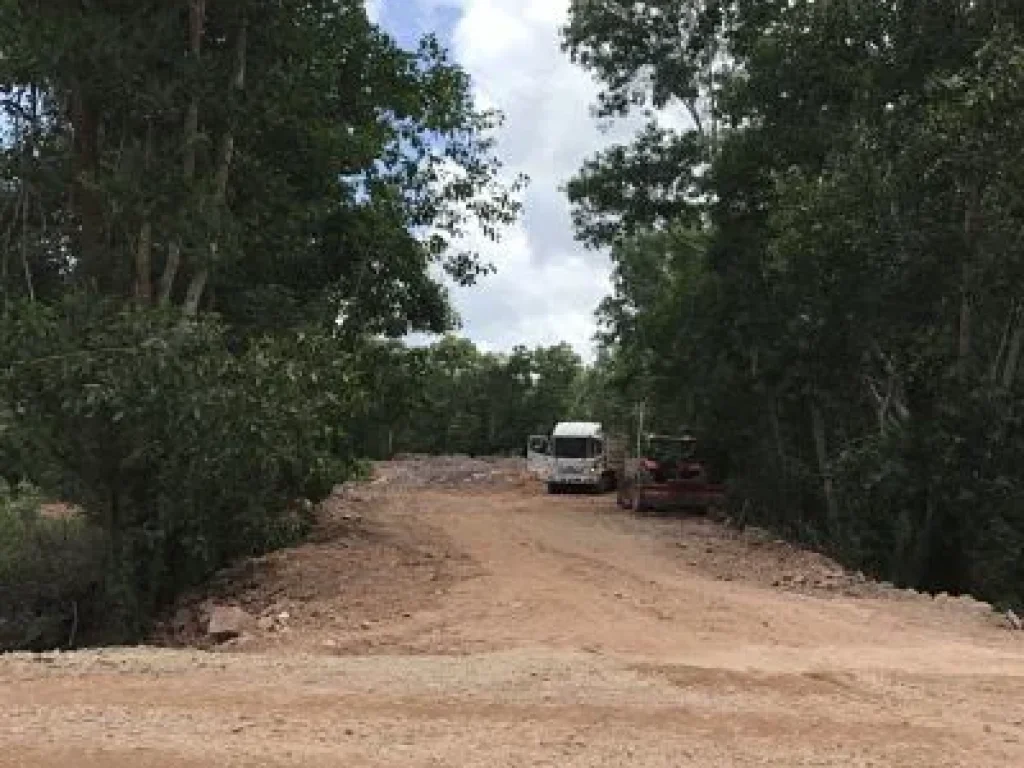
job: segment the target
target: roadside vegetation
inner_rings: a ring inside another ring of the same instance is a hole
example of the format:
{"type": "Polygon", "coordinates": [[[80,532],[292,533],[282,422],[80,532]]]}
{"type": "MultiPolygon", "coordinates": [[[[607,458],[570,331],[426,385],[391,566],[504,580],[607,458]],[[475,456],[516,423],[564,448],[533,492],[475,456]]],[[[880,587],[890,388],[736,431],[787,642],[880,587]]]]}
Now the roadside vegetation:
{"type": "Polygon", "coordinates": [[[308,506],[360,471],[359,457],[368,452],[357,432],[380,407],[376,388],[388,336],[453,329],[457,321],[435,267],[459,284],[470,285],[491,267],[455,242],[476,227],[492,238],[517,215],[519,179],[506,178],[494,153],[490,131],[500,117],[474,107],[468,78],[432,37],[407,52],[368,20],[362,0],[315,0],[309,3],[104,1],[95,4],[0,2],[0,468],[6,483],[0,496],[0,644],[6,648],[138,640],[157,608],[234,559],[295,542],[310,526],[308,506]],[[41,499],[73,504],[72,520],[51,520],[38,511],[41,499]]]}
{"type": "Polygon", "coordinates": [[[612,385],[605,419],[629,419],[631,403],[646,399],[648,412],[667,425],[693,424],[730,476],[736,514],[826,550],[849,564],[906,587],[973,593],[999,603],[1024,601],[1024,383],[1020,372],[1024,337],[1024,253],[1020,246],[1024,157],[1024,6],[986,1],[831,3],[772,0],[589,2],[574,2],[563,40],[568,54],[603,83],[598,114],[611,119],[666,108],[688,117],[689,128],[676,131],[652,121],[629,145],[613,147],[588,161],[569,185],[580,240],[613,251],[615,290],[600,309],[603,331],[599,378],[612,385]]]}

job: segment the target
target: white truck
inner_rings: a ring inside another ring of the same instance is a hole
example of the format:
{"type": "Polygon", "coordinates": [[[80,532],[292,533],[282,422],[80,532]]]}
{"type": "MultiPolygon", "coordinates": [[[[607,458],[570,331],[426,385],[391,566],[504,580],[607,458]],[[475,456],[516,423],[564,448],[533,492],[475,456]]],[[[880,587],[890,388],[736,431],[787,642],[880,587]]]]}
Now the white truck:
{"type": "Polygon", "coordinates": [[[530,438],[527,454],[529,470],[546,481],[549,493],[554,493],[571,488],[575,488],[605,492],[615,487],[614,458],[625,446],[618,446],[619,441],[607,441],[600,423],[592,422],[559,422],[549,437],[535,435],[530,438]]]}

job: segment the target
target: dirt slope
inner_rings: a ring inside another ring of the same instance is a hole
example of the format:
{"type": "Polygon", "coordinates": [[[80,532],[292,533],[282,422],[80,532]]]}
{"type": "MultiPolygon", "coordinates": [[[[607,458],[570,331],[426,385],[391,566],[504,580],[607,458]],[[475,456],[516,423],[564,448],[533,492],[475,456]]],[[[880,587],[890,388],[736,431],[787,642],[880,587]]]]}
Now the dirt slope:
{"type": "MultiPolygon", "coordinates": [[[[216,601],[238,604],[262,618],[262,628],[211,654],[188,648],[153,648],[0,659],[0,766],[419,766],[1024,766],[1024,635],[1007,632],[987,607],[969,601],[938,600],[870,585],[823,560],[754,533],[738,534],[705,522],[637,519],[618,511],[610,497],[548,497],[500,463],[411,460],[381,467],[380,482],[344,492],[330,502],[316,542],[235,570],[210,589],[216,601]]],[[[196,639],[203,596],[195,596],[156,639],[172,644],[196,639]]]]}

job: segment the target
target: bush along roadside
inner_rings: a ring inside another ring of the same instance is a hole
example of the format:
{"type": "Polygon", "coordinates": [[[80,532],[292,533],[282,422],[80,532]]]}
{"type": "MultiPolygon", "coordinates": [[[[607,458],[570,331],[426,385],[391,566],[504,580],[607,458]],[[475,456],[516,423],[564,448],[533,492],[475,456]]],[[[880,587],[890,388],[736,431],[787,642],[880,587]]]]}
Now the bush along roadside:
{"type": "Polygon", "coordinates": [[[288,545],[303,537],[313,522],[306,506],[294,503],[299,499],[320,500],[358,468],[340,427],[362,400],[348,358],[327,335],[294,333],[249,341],[243,349],[233,349],[223,328],[212,321],[182,323],[181,314],[117,309],[78,296],[55,306],[25,305],[8,314],[0,327],[0,358],[9,361],[0,371],[0,400],[6,407],[0,454],[11,457],[4,472],[39,484],[39,493],[75,504],[83,513],[72,521],[49,521],[40,516],[35,492],[20,496],[8,486],[3,502],[4,546],[0,595],[8,615],[47,617],[35,630],[18,619],[0,647],[51,647],[66,644],[74,623],[79,642],[128,642],[140,638],[156,609],[234,560],[288,545]]]}
{"type": "Polygon", "coordinates": [[[82,624],[97,607],[96,600],[102,580],[102,558],[106,543],[102,531],[83,518],[75,515],[48,516],[44,514],[39,490],[23,484],[14,488],[5,481],[0,481],[0,650],[23,649],[39,651],[57,647],[70,647],[77,643],[82,624]]]}

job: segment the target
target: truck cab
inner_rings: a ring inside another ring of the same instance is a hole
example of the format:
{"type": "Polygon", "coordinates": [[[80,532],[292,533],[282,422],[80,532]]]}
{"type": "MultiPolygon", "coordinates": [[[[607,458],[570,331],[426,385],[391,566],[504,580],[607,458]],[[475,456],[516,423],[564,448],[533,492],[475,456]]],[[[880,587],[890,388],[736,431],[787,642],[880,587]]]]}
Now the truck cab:
{"type": "Polygon", "coordinates": [[[561,422],[554,427],[548,446],[548,471],[547,486],[549,494],[572,488],[605,492],[614,486],[614,474],[608,463],[605,437],[600,422],[561,422]]]}

